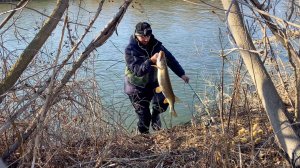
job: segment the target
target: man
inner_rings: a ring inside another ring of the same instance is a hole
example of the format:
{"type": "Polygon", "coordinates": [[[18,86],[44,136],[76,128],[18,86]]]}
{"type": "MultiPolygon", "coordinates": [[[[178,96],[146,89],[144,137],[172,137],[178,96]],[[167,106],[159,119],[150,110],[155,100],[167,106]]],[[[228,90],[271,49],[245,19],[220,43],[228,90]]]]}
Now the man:
{"type": "Polygon", "coordinates": [[[134,108],[139,120],[137,124],[139,132],[143,134],[149,133],[149,128],[151,123],[153,130],[159,130],[161,127],[161,123],[159,114],[163,112],[168,108],[168,104],[164,104],[163,102],[165,98],[162,93],[155,93],[155,88],[158,87],[157,74],[157,69],[151,65],[156,65],[158,54],[161,50],[165,52],[168,67],[178,76],[184,80],[187,84],[189,81],[189,77],[185,75],[185,72],[181,66],[172,54],[163,46],[161,42],[156,39],[152,33],[152,30],[150,24],[146,22],[139,22],[136,26],[134,34],[130,37],[130,41],[128,45],[125,50],[125,60],[126,64],[125,75],[125,81],[124,88],[125,92],[128,96],[134,108]],[[152,115],[150,109],[150,103],[152,100],[152,115]]]}

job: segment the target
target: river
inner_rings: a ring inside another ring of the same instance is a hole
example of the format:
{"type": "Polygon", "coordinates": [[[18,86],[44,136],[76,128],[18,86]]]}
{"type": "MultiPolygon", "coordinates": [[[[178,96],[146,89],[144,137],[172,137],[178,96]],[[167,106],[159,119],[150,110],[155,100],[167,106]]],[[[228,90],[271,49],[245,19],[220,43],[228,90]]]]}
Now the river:
{"type": "MultiPolygon", "coordinates": [[[[190,84],[194,89],[202,98],[207,97],[214,98],[216,87],[220,82],[220,78],[222,61],[217,52],[221,49],[219,32],[226,30],[224,22],[220,19],[224,17],[224,12],[215,8],[222,9],[222,3],[218,0],[207,0],[206,2],[216,7],[214,8],[205,4],[195,4],[179,0],[145,0],[141,1],[134,1],[127,11],[117,30],[118,35],[115,33],[104,45],[97,49],[94,56],[97,80],[101,89],[100,93],[103,98],[103,102],[108,108],[112,107],[121,113],[125,113],[131,116],[135,116],[127,96],[123,92],[124,56],[124,49],[128,43],[130,35],[133,33],[136,23],[140,21],[147,21],[152,25],[153,33],[177,59],[183,67],[190,78],[190,84]]],[[[181,101],[174,105],[179,117],[173,119],[173,125],[184,123],[190,120],[193,113],[196,113],[195,105],[199,103],[189,85],[186,84],[171,71],[171,78],[174,91],[181,101]]],[[[85,45],[92,40],[104,27],[117,11],[123,1],[119,0],[105,2],[103,9],[91,32],[85,41],[85,45]]],[[[69,16],[73,20],[87,24],[92,17],[97,8],[99,0],[82,1],[82,9],[77,8],[79,1],[71,1],[69,16]],[[78,12],[81,13],[79,17],[75,18],[78,12]]],[[[33,37],[36,32],[35,28],[37,24],[46,18],[32,10],[24,9],[20,17],[22,17],[16,24],[23,28],[23,35],[29,39],[33,37]]],[[[36,9],[46,14],[50,14],[56,3],[54,0],[34,0],[30,2],[29,7],[36,9]]],[[[2,36],[8,49],[20,51],[24,48],[25,44],[21,44],[16,40],[8,41],[15,32],[11,31],[2,36]]],[[[57,37],[58,39],[61,29],[54,32],[51,38],[47,41],[48,49],[55,51],[58,42],[57,37]]],[[[0,4],[0,13],[9,9],[10,5],[0,4]]],[[[75,29],[80,33],[85,29],[79,26],[75,29]]],[[[164,118],[168,121],[169,117],[169,113],[164,113],[164,118]]],[[[1,21],[7,15],[3,14],[0,17],[1,21]]],[[[227,41],[227,35],[222,39],[227,41]]]]}

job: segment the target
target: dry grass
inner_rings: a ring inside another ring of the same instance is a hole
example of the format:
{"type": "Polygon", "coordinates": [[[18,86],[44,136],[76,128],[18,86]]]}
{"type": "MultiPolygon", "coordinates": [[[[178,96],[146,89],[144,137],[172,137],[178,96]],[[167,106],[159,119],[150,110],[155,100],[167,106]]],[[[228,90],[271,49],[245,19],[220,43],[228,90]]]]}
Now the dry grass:
{"type": "MultiPolygon", "coordinates": [[[[266,116],[257,111],[252,113],[252,122],[250,130],[247,114],[239,115],[235,128],[231,127],[229,131],[225,134],[222,133],[219,122],[205,127],[202,123],[197,126],[177,126],[171,129],[154,132],[148,135],[129,135],[122,132],[111,132],[105,136],[89,137],[71,139],[53,145],[49,141],[44,143],[38,151],[38,158],[37,167],[140,167],[238,167],[289,167],[289,163],[285,159],[280,150],[276,144],[266,116]],[[263,130],[258,134],[253,134],[256,130],[263,130]],[[250,133],[251,128],[253,133],[250,133]]],[[[12,167],[27,167],[31,165],[32,151],[32,143],[29,142],[22,146],[23,152],[20,150],[11,157],[9,161],[12,167]]],[[[2,143],[8,143],[1,140],[1,146],[6,146],[2,143]]],[[[75,133],[77,131],[73,130],[71,132],[75,133]]]]}
{"type": "MultiPolygon", "coordinates": [[[[216,122],[210,125],[205,125],[205,117],[200,117],[196,115],[191,124],[178,126],[152,133],[148,135],[137,135],[128,133],[123,120],[113,121],[115,116],[123,116],[112,109],[104,109],[99,94],[101,87],[97,84],[96,77],[95,60],[86,63],[86,67],[82,67],[68,82],[63,84],[63,78],[74,64],[64,64],[78,59],[81,50],[69,50],[69,56],[54,60],[52,51],[48,51],[46,46],[38,55],[19,80],[19,82],[0,98],[0,119],[0,150],[1,154],[5,153],[10,147],[17,146],[5,161],[11,167],[144,167],[272,167],[291,167],[282,152],[278,147],[267,117],[262,107],[254,86],[241,63],[232,63],[232,83],[227,94],[223,82],[213,86],[211,101],[206,94],[201,105],[194,105],[200,108],[198,112],[209,110],[215,117],[216,122]],[[59,94],[52,97],[51,104],[47,101],[52,92],[51,90],[60,85],[62,86],[59,94]],[[49,72],[57,65],[61,65],[57,74],[49,72]],[[26,136],[26,129],[33,132],[26,138],[21,138],[26,136]],[[53,78],[53,86],[49,85],[49,80],[53,78]],[[221,112],[223,116],[222,121],[220,117],[221,112]],[[6,127],[3,123],[7,123],[6,127]]],[[[285,103],[289,106],[290,112],[293,112],[292,106],[295,95],[295,78],[290,74],[292,67],[283,65],[283,61],[273,62],[277,55],[270,55],[267,51],[263,58],[277,90],[285,103]]],[[[5,75],[18,57],[17,52],[5,48],[5,43],[1,42],[3,50],[2,73],[5,75]]],[[[75,38],[82,39],[77,42],[78,46],[90,29],[85,28],[86,32],[72,32],[70,25],[66,27],[70,35],[69,41],[65,41],[66,50],[73,47],[75,38]]],[[[27,44],[26,38],[20,34],[14,39],[27,44]]],[[[271,45],[257,47],[264,51],[271,49],[271,45]]],[[[14,31],[21,29],[14,26],[14,28],[6,29],[14,31]]],[[[91,27],[93,22],[85,23],[91,27]]],[[[95,14],[94,19],[99,16],[95,14]]],[[[37,27],[44,25],[41,23],[37,27]]],[[[81,60],[86,60],[83,56],[81,60]]]]}

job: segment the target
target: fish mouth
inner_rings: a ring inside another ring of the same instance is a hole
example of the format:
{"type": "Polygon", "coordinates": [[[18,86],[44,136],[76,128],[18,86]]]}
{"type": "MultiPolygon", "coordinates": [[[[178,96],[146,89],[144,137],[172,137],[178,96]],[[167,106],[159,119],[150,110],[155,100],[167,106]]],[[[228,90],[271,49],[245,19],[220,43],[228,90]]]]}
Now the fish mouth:
{"type": "Polygon", "coordinates": [[[161,55],[158,55],[157,60],[160,61],[161,61],[162,58],[161,55]]]}
{"type": "Polygon", "coordinates": [[[157,61],[158,59],[158,61],[162,61],[162,60],[164,57],[164,52],[162,51],[160,51],[158,55],[157,61]]]}

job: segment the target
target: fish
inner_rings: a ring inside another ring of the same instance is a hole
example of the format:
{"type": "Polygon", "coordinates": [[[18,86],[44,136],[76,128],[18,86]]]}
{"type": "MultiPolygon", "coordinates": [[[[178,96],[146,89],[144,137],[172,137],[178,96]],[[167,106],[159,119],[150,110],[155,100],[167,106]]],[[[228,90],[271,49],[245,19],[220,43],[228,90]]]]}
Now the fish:
{"type": "Polygon", "coordinates": [[[157,61],[156,61],[157,75],[158,82],[159,86],[155,89],[156,93],[158,93],[162,92],[165,97],[165,99],[164,103],[168,103],[169,104],[170,112],[173,115],[171,116],[177,117],[177,114],[174,107],[175,101],[179,101],[179,98],[176,97],[173,91],[169,75],[168,68],[166,60],[165,53],[162,51],[161,50],[158,54],[157,61]]]}

